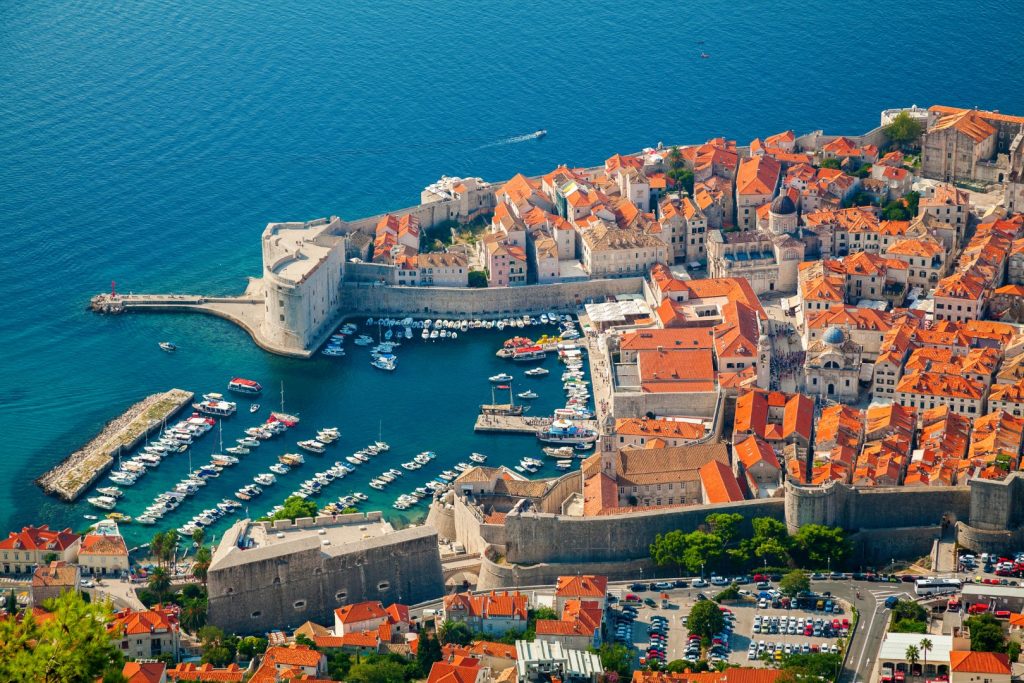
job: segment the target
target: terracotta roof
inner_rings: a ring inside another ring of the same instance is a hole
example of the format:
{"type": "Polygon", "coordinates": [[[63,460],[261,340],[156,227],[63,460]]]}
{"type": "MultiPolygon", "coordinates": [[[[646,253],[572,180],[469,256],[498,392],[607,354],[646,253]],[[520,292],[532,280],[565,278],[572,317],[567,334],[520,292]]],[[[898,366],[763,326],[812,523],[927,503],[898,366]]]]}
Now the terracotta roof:
{"type": "Polygon", "coordinates": [[[807,397],[800,394],[788,394],[781,392],[769,392],[759,389],[753,389],[737,398],[734,425],[734,432],[742,433],[751,432],[769,441],[781,440],[798,436],[809,442],[811,434],[813,418],[813,402],[807,397]],[[782,408],[782,423],[769,423],[769,407],[782,408]]]}
{"type": "Polygon", "coordinates": [[[492,641],[478,640],[467,646],[460,646],[452,644],[443,646],[443,653],[446,660],[454,656],[472,657],[478,659],[486,656],[513,660],[517,660],[516,646],[492,641]]]}
{"type": "Polygon", "coordinates": [[[555,593],[557,597],[592,598],[605,598],[608,582],[607,576],[583,575],[581,576],[561,576],[557,578],[555,593]]]}
{"type": "Polygon", "coordinates": [[[344,624],[358,623],[373,620],[382,620],[387,618],[387,614],[383,606],[380,601],[365,601],[344,606],[336,609],[335,614],[336,619],[344,624]]]}
{"type": "Polygon", "coordinates": [[[700,473],[701,480],[707,503],[712,504],[740,501],[744,499],[743,493],[732,471],[729,466],[718,461],[713,461],[701,468],[700,473]]]}
{"type": "Polygon", "coordinates": [[[1008,655],[1002,653],[967,651],[954,651],[949,652],[950,666],[952,671],[960,673],[976,673],[1009,675],[1011,671],[1008,655]]]}
{"type": "Polygon", "coordinates": [[[681,329],[649,330],[641,330],[629,331],[622,335],[619,345],[621,350],[656,350],[660,347],[666,349],[708,349],[712,347],[713,334],[711,328],[685,328],[681,329]]]}
{"type": "Polygon", "coordinates": [[[31,582],[32,588],[55,587],[76,587],[79,577],[79,567],[60,561],[53,561],[48,565],[40,565],[34,571],[31,582]]]}
{"type": "Polygon", "coordinates": [[[460,666],[443,662],[435,662],[432,666],[429,675],[427,679],[427,683],[474,683],[480,672],[479,666],[460,666]]]}
{"type": "Polygon", "coordinates": [[[728,451],[724,443],[711,443],[709,444],[695,444],[664,448],[630,448],[620,450],[617,455],[616,466],[619,485],[644,485],[697,480],[700,468],[712,461],[729,462],[728,451]]]}
{"type": "Polygon", "coordinates": [[[129,683],[160,683],[164,680],[164,676],[166,665],[161,662],[143,662],[131,661],[125,663],[122,670],[122,674],[129,683]]]}
{"type": "Polygon", "coordinates": [[[960,113],[952,114],[942,117],[928,132],[940,131],[949,129],[953,129],[969,137],[976,142],[981,142],[995,133],[996,128],[986,121],[976,112],[972,110],[967,110],[960,113]]]}
{"type": "Polygon", "coordinates": [[[691,672],[677,673],[658,672],[639,669],[633,672],[632,683],[775,683],[788,674],[780,669],[766,668],[732,667],[719,672],[689,673],[691,672]]]}
{"type": "Polygon", "coordinates": [[[123,636],[169,632],[177,629],[177,618],[169,611],[157,606],[149,610],[142,610],[124,609],[114,614],[112,619],[108,626],[108,630],[123,636]]]}
{"type": "Polygon", "coordinates": [[[631,436],[695,439],[702,437],[706,432],[703,423],[676,419],[643,418],[617,418],[615,422],[615,433],[620,435],[631,436]]]}
{"type": "Polygon", "coordinates": [[[48,525],[42,525],[37,527],[31,526],[23,527],[20,532],[10,532],[9,537],[0,541],[0,550],[4,549],[39,550],[62,552],[70,547],[79,539],[80,535],[73,533],[70,528],[59,531],[49,529],[48,525]]]}
{"type": "Polygon", "coordinates": [[[769,157],[758,156],[750,159],[746,159],[741,162],[736,177],[736,183],[737,193],[741,195],[773,195],[777,186],[781,170],[780,163],[769,157]]]}
{"type": "Polygon", "coordinates": [[[120,535],[88,534],[83,537],[81,546],[79,552],[79,556],[86,555],[106,555],[127,556],[128,552],[124,540],[120,535]]]}
{"type": "Polygon", "coordinates": [[[210,664],[180,663],[166,672],[169,681],[200,681],[234,683],[242,681],[246,672],[233,662],[224,668],[217,668],[210,664]]]}
{"type": "Polygon", "coordinates": [[[773,448],[753,434],[745,439],[734,445],[733,449],[734,453],[739,460],[748,470],[762,461],[771,467],[782,470],[773,448]]]}
{"type": "Polygon", "coordinates": [[[642,392],[709,392],[715,390],[715,374],[711,354],[705,350],[681,350],[659,351],[639,351],[638,356],[638,364],[642,392]]]}

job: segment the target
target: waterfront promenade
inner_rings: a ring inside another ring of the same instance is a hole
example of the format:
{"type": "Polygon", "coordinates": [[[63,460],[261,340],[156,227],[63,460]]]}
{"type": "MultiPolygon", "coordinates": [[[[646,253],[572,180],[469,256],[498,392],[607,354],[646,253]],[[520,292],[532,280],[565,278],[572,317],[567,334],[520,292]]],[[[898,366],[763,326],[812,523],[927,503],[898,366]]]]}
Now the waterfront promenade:
{"type": "Polygon", "coordinates": [[[55,467],[37,479],[36,483],[47,493],[69,502],[74,501],[113,464],[115,457],[135,447],[149,434],[160,427],[167,420],[191,402],[194,396],[193,392],[177,389],[172,389],[166,392],[153,394],[133,405],[121,415],[107,424],[99,435],[71,454],[55,467]]]}

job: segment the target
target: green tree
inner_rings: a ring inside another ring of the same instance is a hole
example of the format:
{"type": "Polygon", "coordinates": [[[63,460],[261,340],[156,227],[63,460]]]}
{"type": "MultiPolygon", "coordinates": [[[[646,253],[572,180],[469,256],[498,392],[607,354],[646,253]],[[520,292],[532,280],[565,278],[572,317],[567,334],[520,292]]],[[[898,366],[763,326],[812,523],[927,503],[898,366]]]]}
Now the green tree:
{"type": "Polygon", "coordinates": [[[715,513],[707,516],[705,519],[713,534],[717,535],[725,546],[729,546],[738,539],[740,532],[740,526],[743,521],[743,516],[737,513],[715,513]]]}
{"type": "Polygon", "coordinates": [[[17,602],[15,593],[14,589],[11,589],[5,600],[5,608],[8,614],[14,615],[17,611],[17,602]]]}
{"type": "Polygon", "coordinates": [[[315,502],[295,496],[290,496],[285,501],[281,510],[277,511],[271,518],[273,520],[294,520],[298,518],[310,517],[315,518],[319,509],[315,502]]]}
{"type": "Polygon", "coordinates": [[[821,567],[830,562],[833,566],[841,565],[852,553],[852,544],[845,533],[841,528],[814,524],[802,525],[793,538],[794,545],[806,561],[812,565],[821,567]]]}
{"type": "Polygon", "coordinates": [[[753,536],[744,542],[751,554],[771,565],[783,565],[789,563],[789,552],[792,542],[785,524],[777,519],[766,517],[758,517],[751,520],[753,536]]]}
{"type": "MultiPolygon", "coordinates": [[[[417,661],[422,672],[425,674],[429,673],[431,666],[442,659],[442,649],[439,641],[429,633],[424,631],[420,635],[416,656],[417,661]]],[[[332,676],[336,678],[342,678],[337,676],[332,676]]]]}
{"type": "Polygon", "coordinates": [[[1007,653],[1009,658],[1011,662],[1017,662],[1021,651],[1021,644],[1016,641],[1009,641],[1007,645],[1007,653]]]}
{"type": "Polygon", "coordinates": [[[197,550],[194,562],[192,568],[192,572],[193,576],[201,581],[205,584],[207,579],[207,574],[212,558],[212,553],[210,548],[206,546],[200,546],[197,550]]]}
{"type": "Polygon", "coordinates": [[[913,145],[920,137],[923,131],[923,125],[917,120],[911,117],[908,112],[903,112],[899,113],[883,130],[886,136],[892,144],[901,149],[913,145]]]}
{"type": "Polygon", "coordinates": [[[535,608],[532,612],[531,616],[534,622],[538,620],[555,620],[559,619],[559,615],[553,608],[541,605],[535,608]]]}
{"type": "Polygon", "coordinates": [[[808,574],[802,570],[793,570],[784,575],[779,584],[779,588],[783,594],[792,597],[802,592],[810,591],[810,580],[808,574]]]}
{"type": "Polygon", "coordinates": [[[451,620],[446,620],[437,628],[438,639],[443,644],[449,644],[466,645],[470,643],[472,639],[472,634],[465,623],[451,620]]]}
{"type": "Polygon", "coordinates": [[[720,603],[727,601],[736,600],[740,598],[739,588],[736,583],[732,583],[730,586],[724,589],[714,596],[714,601],[720,603]]]}
{"type": "Polygon", "coordinates": [[[968,618],[965,623],[970,631],[971,650],[987,652],[1006,652],[1006,642],[1001,625],[991,614],[983,614],[968,618]]]}
{"type": "Polygon", "coordinates": [[[725,619],[717,604],[712,601],[700,601],[695,604],[688,615],[687,628],[690,633],[701,636],[702,640],[709,642],[713,635],[720,632],[724,626],[725,619]]]}
{"type": "Polygon", "coordinates": [[[266,650],[268,646],[268,639],[257,636],[247,636],[239,641],[237,649],[238,654],[247,659],[251,659],[258,655],[263,654],[266,650]]]}
{"type": "Polygon", "coordinates": [[[406,667],[391,659],[385,659],[367,658],[366,660],[356,663],[350,668],[347,679],[348,683],[406,683],[406,667]]]}
{"type": "Polygon", "coordinates": [[[916,633],[925,634],[928,630],[926,622],[912,619],[902,619],[894,620],[890,628],[890,632],[897,633],[916,633]]]}
{"type": "Polygon", "coordinates": [[[820,167],[823,168],[838,169],[841,167],[841,163],[839,159],[835,158],[829,158],[823,159],[820,163],[820,167]]]}
{"type": "MultiPolygon", "coordinates": [[[[335,648],[327,654],[327,666],[328,674],[331,679],[338,681],[346,680],[352,664],[352,659],[351,655],[335,648]]],[[[421,648],[423,641],[421,637],[420,646],[421,648]]]]}
{"type": "Polygon", "coordinates": [[[211,664],[217,667],[223,667],[235,661],[237,638],[226,636],[222,630],[215,626],[208,625],[200,628],[197,634],[200,640],[202,649],[202,662],[211,664]]]}
{"type": "Polygon", "coordinates": [[[148,588],[153,592],[158,601],[165,602],[170,591],[170,576],[165,568],[158,566],[150,574],[147,583],[148,588]]]}
{"type": "Polygon", "coordinates": [[[124,675],[122,671],[110,665],[103,673],[101,679],[101,683],[128,683],[128,679],[124,675]]]}
{"type": "Polygon", "coordinates": [[[599,648],[595,650],[591,647],[591,651],[596,653],[600,658],[605,671],[613,671],[623,678],[628,678],[631,672],[632,653],[624,644],[604,643],[599,648]]]}
{"type": "Polygon", "coordinates": [[[29,610],[22,619],[0,619],[0,680],[16,683],[62,683],[66,681],[94,681],[108,670],[120,670],[123,658],[119,650],[112,642],[105,626],[112,612],[108,602],[86,603],[77,592],[67,592],[52,601],[52,617],[43,623],[37,622],[29,610]]]}
{"type": "Polygon", "coordinates": [[[650,546],[651,559],[659,566],[675,566],[682,575],[684,565],[685,535],[682,531],[677,529],[663,534],[657,534],[654,541],[650,546]]]}
{"type": "Polygon", "coordinates": [[[181,626],[187,631],[194,633],[206,625],[207,607],[207,599],[204,597],[185,600],[181,607],[180,622],[181,626]]]}
{"type": "Polygon", "coordinates": [[[206,533],[205,529],[201,527],[197,527],[192,533],[192,539],[198,548],[203,545],[205,539],[206,533]]]}
{"type": "Polygon", "coordinates": [[[909,665],[911,673],[919,660],[920,654],[918,647],[914,645],[909,645],[906,649],[905,654],[905,658],[909,665]]]}
{"type": "Polygon", "coordinates": [[[488,278],[485,271],[471,270],[468,274],[468,286],[472,288],[486,288],[488,285],[488,278]]]}
{"type": "Polygon", "coordinates": [[[686,164],[681,152],[677,147],[672,147],[667,158],[669,167],[668,171],[666,175],[672,182],[673,187],[684,189],[688,194],[692,195],[694,190],[694,175],[691,169],[686,168],[686,164]]]}
{"type": "Polygon", "coordinates": [[[789,655],[785,655],[781,663],[782,681],[801,683],[819,683],[836,680],[842,665],[842,655],[827,653],[796,653],[789,655]]]}
{"type": "Polygon", "coordinates": [[[295,636],[295,643],[298,645],[302,645],[314,650],[318,649],[314,641],[304,634],[300,633],[295,636]]]}
{"type": "Polygon", "coordinates": [[[705,566],[714,567],[724,554],[724,548],[721,538],[714,534],[698,530],[685,535],[684,540],[683,563],[689,572],[695,573],[705,566]]]}

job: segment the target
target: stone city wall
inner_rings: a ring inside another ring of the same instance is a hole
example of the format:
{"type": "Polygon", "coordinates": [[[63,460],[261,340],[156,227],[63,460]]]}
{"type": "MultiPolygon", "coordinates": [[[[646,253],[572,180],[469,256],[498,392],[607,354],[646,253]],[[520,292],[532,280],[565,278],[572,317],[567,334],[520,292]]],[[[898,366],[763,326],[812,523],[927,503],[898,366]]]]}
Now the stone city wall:
{"type": "Polygon", "coordinates": [[[309,620],[320,623],[332,623],[334,609],[342,605],[365,600],[380,600],[386,604],[397,601],[411,604],[443,594],[443,578],[435,531],[427,526],[395,531],[387,536],[366,541],[350,551],[331,556],[317,546],[283,557],[270,555],[264,559],[211,570],[208,581],[209,596],[208,622],[227,631],[241,634],[262,633],[275,629],[291,629],[309,620]]]}
{"type": "Polygon", "coordinates": [[[638,294],[641,290],[643,277],[625,278],[500,288],[385,287],[350,283],[342,288],[340,308],[358,316],[371,315],[411,316],[421,318],[449,317],[458,319],[467,318],[493,318],[544,312],[549,310],[569,311],[585,303],[601,300],[610,295],[638,294]]]}
{"type": "Polygon", "coordinates": [[[754,517],[767,516],[782,520],[784,516],[784,508],[782,499],[765,499],[713,506],[697,506],[655,511],[593,517],[571,517],[532,513],[511,514],[506,517],[506,562],[520,564],[594,562],[619,562],[648,556],[650,545],[657,534],[679,529],[686,532],[698,529],[710,513],[741,513],[747,521],[754,517]]]}
{"type": "Polygon", "coordinates": [[[499,559],[490,552],[482,557],[479,577],[476,589],[482,591],[503,588],[513,588],[524,586],[554,585],[559,576],[584,574],[590,574],[607,576],[611,580],[624,580],[646,575],[653,577],[657,568],[649,559],[643,559],[608,562],[590,562],[580,561],[561,564],[542,563],[529,566],[509,564],[499,559]]]}
{"type": "Polygon", "coordinates": [[[940,528],[936,525],[924,527],[906,527],[882,529],[869,529],[852,534],[850,538],[853,543],[854,549],[851,562],[859,566],[881,566],[889,564],[893,559],[916,559],[930,554],[934,543],[941,535],[940,528]]]}

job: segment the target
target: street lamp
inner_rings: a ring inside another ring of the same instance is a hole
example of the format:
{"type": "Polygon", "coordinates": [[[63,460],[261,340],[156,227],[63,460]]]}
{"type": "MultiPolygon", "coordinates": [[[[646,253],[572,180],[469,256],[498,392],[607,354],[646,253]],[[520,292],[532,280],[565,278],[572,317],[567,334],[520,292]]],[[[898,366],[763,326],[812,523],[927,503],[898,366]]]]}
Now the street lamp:
{"type": "Polygon", "coordinates": [[[701,579],[703,582],[704,576],[704,564],[702,561],[701,566],[701,579]]]}
{"type": "Polygon", "coordinates": [[[829,574],[831,574],[831,558],[829,555],[827,558],[827,569],[829,574]]]}

